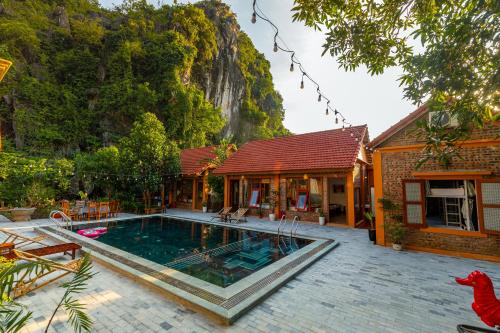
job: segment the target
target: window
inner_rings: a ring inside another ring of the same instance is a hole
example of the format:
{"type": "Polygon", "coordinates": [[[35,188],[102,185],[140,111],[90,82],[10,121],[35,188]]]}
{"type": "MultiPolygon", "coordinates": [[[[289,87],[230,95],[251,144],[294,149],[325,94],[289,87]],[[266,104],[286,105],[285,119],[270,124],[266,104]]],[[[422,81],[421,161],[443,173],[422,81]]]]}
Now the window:
{"type": "Polygon", "coordinates": [[[479,231],[477,203],[476,196],[476,183],[472,180],[406,180],[403,185],[404,209],[404,217],[405,221],[409,226],[418,227],[422,227],[426,226],[471,231],[479,231]]]}
{"type": "Polygon", "coordinates": [[[267,178],[265,179],[250,179],[249,182],[248,187],[250,190],[248,201],[248,206],[251,208],[258,208],[260,207],[266,209],[271,208],[268,202],[270,195],[270,188],[271,180],[267,178]]]}
{"type": "Polygon", "coordinates": [[[193,198],[193,180],[191,179],[184,179],[177,182],[177,201],[180,202],[191,203],[193,198]]]}
{"type": "Polygon", "coordinates": [[[477,189],[479,194],[478,196],[480,200],[479,204],[478,204],[482,221],[481,226],[483,231],[487,233],[500,235],[500,179],[485,179],[478,182],[478,185],[477,189]]]}
{"type": "Polygon", "coordinates": [[[287,210],[316,211],[322,208],[323,198],[323,186],[321,178],[302,179],[298,178],[289,178],[287,181],[286,195],[287,201],[287,210]]]}

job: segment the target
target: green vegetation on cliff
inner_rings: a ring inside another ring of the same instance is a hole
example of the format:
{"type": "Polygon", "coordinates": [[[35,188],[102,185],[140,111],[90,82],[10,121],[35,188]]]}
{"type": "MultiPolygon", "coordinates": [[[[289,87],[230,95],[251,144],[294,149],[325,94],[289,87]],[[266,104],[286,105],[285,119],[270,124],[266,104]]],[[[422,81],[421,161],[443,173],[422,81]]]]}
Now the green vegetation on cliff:
{"type": "Polygon", "coordinates": [[[205,1],[192,5],[154,7],[143,0],[128,0],[114,9],[103,9],[96,0],[68,0],[26,1],[5,0],[0,3],[0,57],[12,60],[14,64],[0,86],[0,124],[4,153],[0,154],[0,199],[11,205],[38,205],[82,191],[99,194],[155,191],[165,176],[177,173],[179,149],[218,144],[228,133],[237,144],[256,138],[265,138],[288,134],[282,123],[284,114],[281,96],[274,89],[269,63],[240,29],[230,8],[217,0],[205,1]],[[144,136],[153,135],[163,141],[156,146],[164,148],[168,158],[155,151],[153,156],[167,165],[156,166],[154,171],[144,169],[142,155],[153,143],[142,142],[137,147],[131,144],[134,133],[131,129],[145,122],[144,136]],[[227,104],[233,105],[228,113],[227,104]]]}
{"type": "MultiPolygon", "coordinates": [[[[143,113],[152,112],[164,123],[168,139],[176,142],[181,148],[201,146],[218,142],[226,122],[220,108],[214,106],[214,102],[206,99],[204,76],[211,70],[219,49],[215,25],[206,15],[205,10],[226,6],[217,1],[208,1],[195,5],[154,7],[143,1],[125,1],[123,5],[111,10],[101,8],[96,0],[22,1],[6,0],[0,6],[0,56],[12,60],[15,64],[0,87],[0,117],[4,136],[16,150],[38,155],[72,157],[77,151],[91,151],[115,143],[130,130],[131,124],[143,113]]],[[[233,131],[235,139],[240,142],[253,138],[270,137],[287,133],[282,124],[283,112],[281,97],[274,89],[268,63],[262,54],[258,53],[244,33],[240,32],[238,43],[238,63],[244,78],[244,94],[240,109],[240,121],[246,123],[233,131]]]]}

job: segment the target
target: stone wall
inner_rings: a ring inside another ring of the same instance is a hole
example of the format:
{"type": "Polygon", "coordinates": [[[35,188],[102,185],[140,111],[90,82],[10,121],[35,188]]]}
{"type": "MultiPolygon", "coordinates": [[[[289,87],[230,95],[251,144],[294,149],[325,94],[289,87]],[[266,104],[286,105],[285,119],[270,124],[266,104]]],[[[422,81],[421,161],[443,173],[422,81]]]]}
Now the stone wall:
{"type": "MultiPolygon", "coordinates": [[[[436,249],[494,256],[500,256],[500,236],[490,235],[486,238],[438,233],[424,232],[417,229],[410,229],[406,241],[408,245],[436,249]]],[[[384,196],[401,205],[403,196],[403,189],[402,180],[407,179],[413,179],[412,172],[416,171],[415,167],[421,157],[421,152],[417,150],[409,151],[382,151],[382,180],[384,196]]],[[[454,158],[449,169],[445,169],[437,163],[428,162],[417,171],[443,171],[466,170],[486,170],[491,171],[492,175],[487,177],[500,178],[500,145],[491,145],[476,147],[463,147],[460,151],[460,158],[454,158]]],[[[380,148],[411,145],[420,143],[415,136],[415,123],[395,135],[384,143],[380,148]]],[[[489,126],[483,131],[475,131],[470,140],[493,138],[500,133],[500,126],[489,126]]]]}

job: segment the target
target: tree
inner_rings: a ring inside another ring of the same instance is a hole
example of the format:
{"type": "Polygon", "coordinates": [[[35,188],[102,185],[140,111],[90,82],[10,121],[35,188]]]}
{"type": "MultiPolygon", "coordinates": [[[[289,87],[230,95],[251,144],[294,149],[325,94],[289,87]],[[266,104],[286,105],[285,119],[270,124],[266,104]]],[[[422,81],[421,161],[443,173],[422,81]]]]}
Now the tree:
{"type": "Polygon", "coordinates": [[[138,117],[134,124],[129,136],[122,138],[119,145],[120,149],[120,159],[122,162],[122,168],[128,173],[132,175],[133,180],[140,184],[143,194],[144,203],[147,208],[151,206],[151,192],[157,191],[163,183],[164,177],[171,175],[177,175],[180,169],[179,150],[176,143],[168,140],[163,125],[153,113],[144,113],[138,117]]]}
{"type": "Polygon", "coordinates": [[[458,118],[460,125],[452,130],[444,130],[442,124],[421,125],[423,135],[428,143],[424,160],[435,159],[447,164],[457,152],[451,148],[456,142],[467,138],[473,128],[481,127],[495,117],[494,110],[498,110],[498,92],[500,80],[499,28],[500,24],[500,2],[491,0],[427,1],[403,0],[360,0],[346,1],[324,0],[296,0],[293,18],[312,27],[325,30],[326,36],[324,51],[337,59],[341,67],[347,70],[354,70],[364,64],[371,75],[382,74],[387,67],[401,66],[404,72],[399,81],[404,87],[404,96],[416,104],[426,102],[430,111],[449,112],[458,118]],[[415,45],[419,41],[423,50],[415,45]]]}
{"type": "Polygon", "coordinates": [[[121,172],[119,161],[119,149],[115,146],[101,148],[94,153],[81,153],[75,156],[75,167],[77,176],[83,183],[85,192],[92,192],[95,186],[103,190],[110,199],[111,193],[117,189],[115,188],[119,185],[116,179],[121,172]]]}
{"type": "MultiPolygon", "coordinates": [[[[218,146],[214,149],[215,158],[209,160],[208,162],[212,165],[216,167],[221,166],[228,157],[229,157],[233,150],[236,150],[236,145],[232,144],[230,139],[222,139],[218,146]]],[[[208,183],[213,200],[217,202],[221,201],[223,199],[224,191],[224,176],[217,176],[210,174],[208,177],[208,183]]]]}

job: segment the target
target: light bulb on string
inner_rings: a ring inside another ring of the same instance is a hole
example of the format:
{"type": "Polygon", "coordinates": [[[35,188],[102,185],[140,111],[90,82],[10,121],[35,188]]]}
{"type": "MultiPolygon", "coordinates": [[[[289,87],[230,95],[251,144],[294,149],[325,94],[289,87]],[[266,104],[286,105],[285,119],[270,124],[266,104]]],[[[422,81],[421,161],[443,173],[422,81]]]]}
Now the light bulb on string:
{"type": "Polygon", "coordinates": [[[290,72],[293,72],[294,70],[294,66],[293,61],[290,66],[290,72]]]}
{"type": "Polygon", "coordinates": [[[273,51],[276,52],[278,51],[278,45],[276,41],[274,43],[273,51]]]}
{"type": "Polygon", "coordinates": [[[304,79],[303,81],[304,73],[302,76],[300,87],[302,89],[304,89],[304,79]]]}
{"type": "Polygon", "coordinates": [[[321,101],[322,96],[319,90],[319,88],[317,89],[318,95],[318,102],[322,102],[321,101]]]}
{"type": "Polygon", "coordinates": [[[329,113],[329,105],[330,101],[327,102],[326,110],[326,114],[328,117],[329,113]]]}
{"type": "Polygon", "coordinates": [[[339,122],[339,120],[337,116],[335,119],[335,124],[338,124],[339,122]]]}
{"type": "Polygon", "coordinates": [[[255,24],[257,19],[256,12],[253,12],[251,20],[252,23],[255,24]]]}

